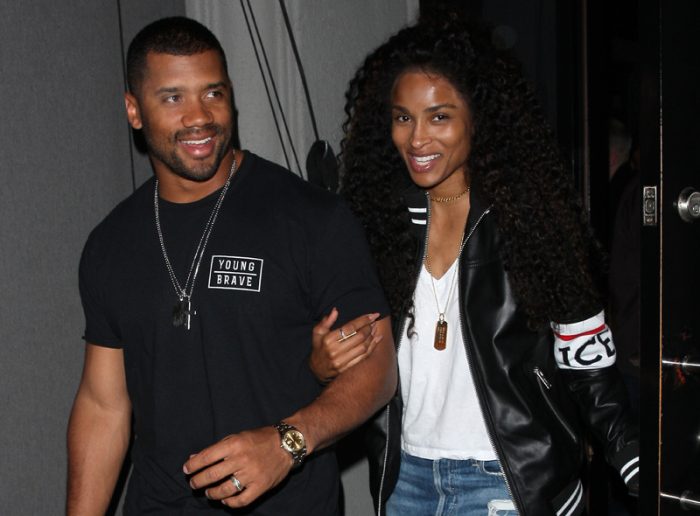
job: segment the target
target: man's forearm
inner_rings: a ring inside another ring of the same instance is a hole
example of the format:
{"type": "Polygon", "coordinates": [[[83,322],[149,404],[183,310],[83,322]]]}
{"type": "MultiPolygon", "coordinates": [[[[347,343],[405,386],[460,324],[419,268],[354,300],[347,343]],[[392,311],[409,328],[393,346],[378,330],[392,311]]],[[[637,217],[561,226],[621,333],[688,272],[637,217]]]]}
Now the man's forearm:
{"type": "Polygon", "coordinates": [[[305,435],[308,453],[331,444],[361,424],[390,400],[396,389],[397,381],[397,371],[395,350],[391,333],[390,319],[388,317],[377,322],[378,330],[385,336],[371,356],[341,374],[325,388],[321,395],[311,404],[284,420],[299,429],[305,435]]]}
{"type": "Polygon", "coordinates": [[[66,510],[67,516],[103,515],[108,507],[129,443],[130,431],[130,411],[118,411],[97,407],[88,399],[79,393],[74,405],[68,429],[68,493],[66,510]]]}
{"type": "MultiPolygon", "coordinates": [[[[389,318],[385,318],[376,325],[379,334],[384,336],[372,354],[338,376],[311,404],[283,420],[294,426],[304,434],[308,454],[332,443],[359,425],[390,400],[396,389],[397,377],[396,359],[389,318]]],[[[221,500],[224,505],[232,508],[246,506],[284,479],[292,467],[292,456],[280,447],[279,433],[270,426],[229,436],[191,456],[183,467],[184,473],[190,475],[190,485],[195,489],[206,488],[206,496],[213,500],[221,500]],[[242,491],[235,482],[221,482],[225,478],[235,479],[243,486],[242,491]]]]}

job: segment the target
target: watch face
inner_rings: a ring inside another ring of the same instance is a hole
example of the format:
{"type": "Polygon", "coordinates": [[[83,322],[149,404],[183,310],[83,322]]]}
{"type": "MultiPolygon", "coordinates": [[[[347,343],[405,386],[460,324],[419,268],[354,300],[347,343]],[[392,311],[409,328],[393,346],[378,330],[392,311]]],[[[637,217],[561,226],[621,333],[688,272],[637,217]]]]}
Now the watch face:
{"type": "Polygon", "coordinates": [[[285,447],[294,452],[299,451],[303,448],[305,444],[303,435],[299,431],[295,430],[289,430],[284,434],[283,441],[285,447]]]}

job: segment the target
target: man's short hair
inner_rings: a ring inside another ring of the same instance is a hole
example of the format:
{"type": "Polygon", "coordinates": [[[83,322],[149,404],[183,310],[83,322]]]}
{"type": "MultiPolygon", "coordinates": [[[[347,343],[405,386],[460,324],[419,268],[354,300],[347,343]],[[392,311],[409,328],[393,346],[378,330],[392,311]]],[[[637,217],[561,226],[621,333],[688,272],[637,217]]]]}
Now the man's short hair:
{"type": "Polygon", "coordinates": [[[141,84],[144,78],[148,53],[156,53],[183,56],[193,55],[215,49],[219,54],[225,71],[228,77],[227,63],[224,51],[219,41],[210,30],[197,21],[183,17],[171,17],[158,20],[144,27],[134,38],[129,46],[127,57],[127,79],[129,91],[138,98],[141,84]]]}

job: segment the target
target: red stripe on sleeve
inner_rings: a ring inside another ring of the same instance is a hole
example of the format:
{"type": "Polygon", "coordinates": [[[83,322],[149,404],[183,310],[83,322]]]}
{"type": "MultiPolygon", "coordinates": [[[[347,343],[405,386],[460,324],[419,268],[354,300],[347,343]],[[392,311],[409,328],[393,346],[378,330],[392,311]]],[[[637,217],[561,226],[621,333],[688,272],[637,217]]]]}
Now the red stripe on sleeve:
{"type": "Polygon", "coordinates": [[[606,326],[604,323],[603,325],[595,329],[583,333],[572,335],[562,335],[558,333],[553,332],[555,336],[564,341],[568,341],[573,340],[579,337],[596,334],[604,330],[606,326]]]}

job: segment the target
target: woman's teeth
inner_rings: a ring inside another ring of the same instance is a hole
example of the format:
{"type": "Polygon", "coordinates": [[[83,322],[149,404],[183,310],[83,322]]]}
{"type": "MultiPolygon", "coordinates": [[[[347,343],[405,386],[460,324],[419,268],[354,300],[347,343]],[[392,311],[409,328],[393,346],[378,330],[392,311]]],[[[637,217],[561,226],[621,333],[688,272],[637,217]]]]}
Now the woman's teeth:
{"type": "Polygon", "coordinates": [[[433,154],[435,155],[423,156],[413,156],[413,160],[420,165],[424,165],[435,159],[440,156],[438,155],[440,154],[433,154]]]}

